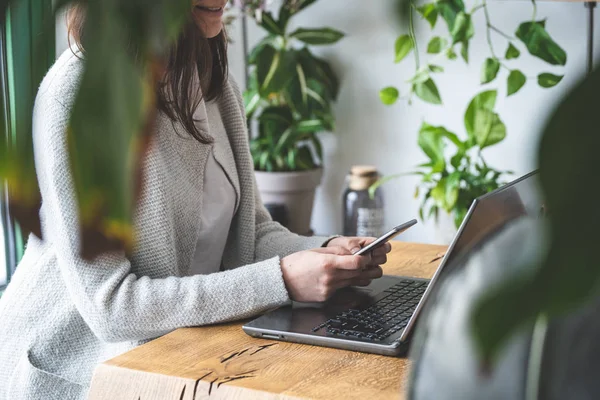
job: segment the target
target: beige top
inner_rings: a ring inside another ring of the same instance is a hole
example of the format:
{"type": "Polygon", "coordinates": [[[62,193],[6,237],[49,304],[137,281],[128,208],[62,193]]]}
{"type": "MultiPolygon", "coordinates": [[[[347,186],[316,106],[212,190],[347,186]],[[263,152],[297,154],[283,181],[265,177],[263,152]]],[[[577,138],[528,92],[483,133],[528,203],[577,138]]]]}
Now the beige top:
{"type": "Polygon", "coordinates": [[[222,258],[233,217],[239,203],[239,196],[232,181],[238,176],[229,177],[226,173],[224,166],[228,163],[235,163],[226,131],[224,127],[217,103],[206,103],[206,118],[200,117],[200,123],[208,123],[208,131],[214,140],[205,168],[202,209],[198,239],[190,270],[191,275],[216,273],[221,270],[222,258]]]}

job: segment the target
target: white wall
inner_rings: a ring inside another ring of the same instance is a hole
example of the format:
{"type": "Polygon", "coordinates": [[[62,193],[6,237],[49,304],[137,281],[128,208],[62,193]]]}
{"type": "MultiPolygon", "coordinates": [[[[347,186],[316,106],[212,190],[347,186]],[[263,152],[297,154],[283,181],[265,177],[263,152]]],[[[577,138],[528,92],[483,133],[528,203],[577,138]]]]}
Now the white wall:
{"type": "MultiPolygon", "coordinates": [[[[411,107],[402,102],[390,107],[381,105],[377,92],[387,85],[397,85],[406,93],[403,81],[411,76],[414,66],[410,58],[399,65],[393,63],[394,41],[399,34],[407,32],[407,26],[400,26],[395,18],[392,1],[321,0],[293,19],[292,24],[307,27],[331,26],[344,31],[348,36],[333,47],[313,48],[330,61],[342,80],[340,99],[335,106],[337,129],[336,133],[323,135],[326,169],[323,183],[318,191],[312,225],[318,234],[339,233],[342,225],[341,202],[345,175],[352,164],[375,164],[386,174],[407,171],[425,160],[416,143],[418,129],[423,119],[432,124],[443,125],[460,135],[464,134],[463,115],[469,100],[483,88],[479,85],[480,65],[489,54],[482,15],[476,19],[476,37],[472,42],[470,66],[466,66],[461,59],[443,64],[447,71],[436,78],[444,101],[444,106],[427,105],[416,99],[411,107]]],[[[501,144],[485,151],[486,159],[495,168],[513,170],[519,176],[535,168],[538,136],[545,117],[557,101],[585,72],[587,11],[581,3],[538,2],[538,18],[548,17],[547,30],[568,53],[567,68],[553,68],[527,54],[523,47],[521,58],[511,64],[533,78],[540,72],[566,73],[565,79],[555,89],[540,89],[532,78],[517,95],[505,99],[506,71],[501,72],[500,79],[484,88],[500,88],[500,94],[497,108],[508,129],[507,139],[501,144]]],[[[417,179],[406,177],[384,186],[387,225],[392,226],[417,216],[419,203],[412,197],[417,179]]],[[[532,8],[529,1],[493,1],[488,5],[493,22],[507,33],[515,32],[517,24],[530,18],[532,8]]],[[[240,24],[236,23],[229,31],[234,41],[230,48],[230,68],[232,74],[242,86],[244,82],[242,44],[240,24]]],[[[441,241],[433,222],[416,226],[403,235],[402,240],[432,243],[441,241]]],[[[59,23],[57,30],[57,55],[67,46],[63,23],[59,23]]],[[[256,43],[264,32],[249,21],[250,44],[256,43]]],[[[494,34],[497,53],[503,55],[507,45],[505,40],[494,34]]],[[[600,57],[600,26],[595,33],[596,55],[600,57]]],[[[440,34],[446,35],[444,22],[435,27],[440,34]]],[[[427,42],[423,40],[418,44],[423,49],[427,42]]],[[[416,27],[424,28],[426,24],[419,22],[416,27]]],[[[429,36],[428,29],[420,31],[429,36]]]]}
{"type": "MultiPolygon", "coordinates": [[[[386,174],[407,171],[425,160],[416,142],[418,129],[423,119],[432,124],[443,125],[460,135],[464,134],[463,115],[469,100],[483,88],[479,84],[480,68],[489,52],[485,38],[485,26],[481,12],[476,21],[476,37],[472,43],[470,65],[466,66],[460,58],[452,63],[443,62],[446,72],[436,79],[444,101],[444,106],[427,105],[416,99],[411,107],[402,102],[390,107],[382,105],[378,98],[378,90],[391,84],[399,86],[406,94],[407,88],[402,82],[411,76],[414,66],[411,57],[399,65],[393,63],[394,41],[399,34],[407,32],[407,27],[398,25],[391,1],[326,0],[317,2],[291,22],[306,27],[332,26],[347,33],[347,37],[336,46],[313,49],[330,60],[342,80],[342,88],[339,100],[335,107],[337,130],[334,134],[324,134],[326,172],[323,183],[318,191],[312,225],[316,232],[323,234],[340,232],[342,223],[340,207],[345,175],[352,164],[375,164],[386,174]]],[[[548,17],[547,30],[568,53],[567,68],[553,68],[527,54],[523,46],[521,59],[509,64],[523,70],[531,78],[518,94],[505,99],[507,72],[502,71],[500,79],[484,88],[499,88],[498,110],[507,126],[507,138],[503,143],[484,152],[487,162],[496,168],[513,170],[520,176],[535,168],[538,136],[546,115],[562,94],[578,80],[585,71],[586,29],[586,10],[581,3],[538,3],[538,18],[548,17]],[[567,77],[555,89],[540,89],[534,78],[541,72],[554,72],[560,74],[564,71],[567,77]]],[[[418,201],[413,198],[416,178],[403,178],[385,186],[386,224],[391,226],[418,216],[418,201]]],[[[520,23],[531,18],[532,8],[529,1],[488,2],[493,24],[512,34],[520,23]]],[[[420,224],[403,235],[402,240],[433,243],[439,240],[434,223],[420,224]]],[[[241,41],[231,46],[232,72],[242,83],[243,68],[240,63],[241,41]]],[[[508,42],[493,33],[496,52],[503,56],[508,42]]],[[[262,35],[262,31],[255,28],[250,31],[250,42],[256,42],[262,35]]],[[[436,30],[447,37],[445,23],[438,23],[436,30]]],[[[594,36],[600,46],[600,28],[594,36]]],[[[428,42],[422,39],[419,45],[422,50],[428,42]]],[[[429,31],[420,29],[427,39],[429,31]]],[[[424,28],[426,23],[419,23],[417,28],[424,28]]]]}

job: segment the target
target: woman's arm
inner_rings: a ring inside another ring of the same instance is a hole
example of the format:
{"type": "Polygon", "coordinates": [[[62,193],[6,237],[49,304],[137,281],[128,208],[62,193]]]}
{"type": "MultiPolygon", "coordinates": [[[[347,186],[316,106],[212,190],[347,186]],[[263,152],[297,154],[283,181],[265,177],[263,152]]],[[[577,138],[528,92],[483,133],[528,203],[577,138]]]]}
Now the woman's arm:
{"type": "MultiPolygon", "coordinates": [[[[279,257],[272,257],[262,262],[228,271],[205,276],[181,277],[170,277],[163,279],[154,279],[144,276],[137,276],[131,272],[131,264],[124,254],[115,252],[103,255],[91,262],[80,258],[79,222],[66,140],[66,130],[69,117],[67,109],[56,99],[46,95],[38,98],[34,114],[34,142],[36,153],[36,168],[43,200],[45,239],[51,242],[57,258],[59,269],[75,307],[96,335],[103,340],[110,342],[141,340],[156,337],[181,327],[202,325],[251,316],[289,301],[282,275],[279,257]]],[[[150,270],[170,269],[163,265],[149,265],[150,270]]]]}

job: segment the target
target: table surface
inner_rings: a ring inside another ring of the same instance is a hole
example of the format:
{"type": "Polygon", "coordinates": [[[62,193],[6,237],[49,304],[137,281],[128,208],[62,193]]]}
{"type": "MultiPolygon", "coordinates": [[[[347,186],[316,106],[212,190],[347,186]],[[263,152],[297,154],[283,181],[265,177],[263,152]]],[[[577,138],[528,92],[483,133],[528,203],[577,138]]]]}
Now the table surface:
{"type": "MultiPolygon", "coordinates": [[[[113,400],[124,399],[147,400],[183,400],[231,398],[292,399],[304,398],[323,399],[339,398],[350,399],[392,399],[404,398],[406,380],[410,362],[404,358],[395,358],[328,348],[251,338],[242,331],[243,321],[214,326],[180,329],[136,348],[98,366],[95,371],[89,395],[90,400],[113,400]]],[[[429,245],[393,242],[393,249],[384,268],[385,274],[430,278],[439,264],[447,246],[429,245]]]]}

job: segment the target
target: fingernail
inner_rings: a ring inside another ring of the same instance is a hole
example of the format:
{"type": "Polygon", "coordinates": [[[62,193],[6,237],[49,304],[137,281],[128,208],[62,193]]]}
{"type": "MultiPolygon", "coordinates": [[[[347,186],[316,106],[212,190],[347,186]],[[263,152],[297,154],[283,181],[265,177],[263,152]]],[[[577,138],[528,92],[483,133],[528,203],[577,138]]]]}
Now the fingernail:
{"type": "Polygon", "coordinates": [[[356,247],[352,249],[351,252],[353,254],[357,252],[361,249],[360,247],[356,247]]]}

